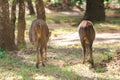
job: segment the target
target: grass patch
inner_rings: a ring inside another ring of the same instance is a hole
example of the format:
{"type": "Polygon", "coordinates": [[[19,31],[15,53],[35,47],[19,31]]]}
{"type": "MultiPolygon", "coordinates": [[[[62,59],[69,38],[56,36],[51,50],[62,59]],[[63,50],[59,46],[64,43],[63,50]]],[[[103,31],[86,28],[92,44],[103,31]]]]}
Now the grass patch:
{"type": "Polygon", "coordinates": [[[51,29],[51,31],[53,35],[62,34],[68,34],[74,32],[76,32],[77,31],[75,27],[71,27],[70,26],[63,28],[64,27],[53,29],[51,29]]]}
{"type": "Polygon", "coordinates": [[[79,22],[80,18],[79,17],[71,16],[72,17],[66,16],[47,16],[47,22],[50,23],[66,23],[79,22]]]}

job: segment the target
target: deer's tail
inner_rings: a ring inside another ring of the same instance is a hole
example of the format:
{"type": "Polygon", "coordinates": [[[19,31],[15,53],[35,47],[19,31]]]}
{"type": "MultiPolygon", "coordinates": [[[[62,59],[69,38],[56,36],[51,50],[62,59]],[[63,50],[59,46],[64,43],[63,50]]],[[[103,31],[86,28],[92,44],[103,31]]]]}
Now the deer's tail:
{"type": "Polygon", "coordinates": [[[43,26],[39,25],[35,27],[35,32],[37,37],[40,38],[42,33],[42,27],[43,26]]]}

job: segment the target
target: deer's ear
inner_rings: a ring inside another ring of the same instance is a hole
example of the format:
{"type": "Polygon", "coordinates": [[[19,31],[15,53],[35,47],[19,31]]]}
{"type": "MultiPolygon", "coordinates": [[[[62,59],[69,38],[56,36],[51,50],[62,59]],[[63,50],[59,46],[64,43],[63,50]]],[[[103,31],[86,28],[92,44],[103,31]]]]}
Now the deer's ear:
{"type": "Polygon", "coordinates": [[[49,38],[51,36],[51,32],[49,32],[49,38]]]}

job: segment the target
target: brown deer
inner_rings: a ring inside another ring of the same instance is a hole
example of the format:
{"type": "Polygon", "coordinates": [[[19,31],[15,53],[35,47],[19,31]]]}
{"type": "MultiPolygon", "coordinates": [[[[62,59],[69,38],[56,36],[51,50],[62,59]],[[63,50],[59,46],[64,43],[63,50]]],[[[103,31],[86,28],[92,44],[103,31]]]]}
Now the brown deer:
{"type": "Polygon", "coordinates": [[[82,20],[80,24],[79,23],[78,31],[81,43],[82,47],[82,57],[83,57],[82,61],[83,65],[85,63],[85,59],[86,51],[88,52],[90,56],[89,61],[93,67],[94,64],[92,52],[92,48],[93,42],[95,38],[95,31],[93,27],[93,23],[91,21],[87,20],[82,20]]]}
{"type": "Polygon", "coordinates": [[[41,19],[37,19],[33,21],[30,28],[29,33],[29,38],[31,43],[35,46],[37,51],[36,55],[37,59],[36,64],[37,69],[40,62],[40,58],[41,56],[42,66],[45,66],[44,60],[44,56],[46,60],[47,56],[47,43],[51,34],[51,32],[49,32],[49,29],[45,21],[41,19]],[[44,54],[44,50],[45,52],[45,57],[44,54]]]}

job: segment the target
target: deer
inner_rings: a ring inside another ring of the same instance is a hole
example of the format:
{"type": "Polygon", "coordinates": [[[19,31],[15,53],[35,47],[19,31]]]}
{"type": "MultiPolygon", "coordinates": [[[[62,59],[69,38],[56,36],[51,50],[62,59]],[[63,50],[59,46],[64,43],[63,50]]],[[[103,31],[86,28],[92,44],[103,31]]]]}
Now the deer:
{"type": "Polygon", "coordinates": [[[95,39],[95,31],[93,25],[93,23],[91,21],[87,20],[82,20],[79,25],[78,28],[78,32],[80,40],[82,47],[82,61],[83,65],[85,62],[86,50],[88,52],[90,56],[88,61],[89,61],[92,66],[94,66],[93,55],[92,47],[94,39],[95,39]]]}
{"type": "Polygon", "coordinates": [[[45,66],[45,62],[43,61],[47,59],[47,43],[49,39],[50,35],[51,37],[51,32],[50,32],[47,24],[44,20],[40,19],[37,19],[33,21],[29,30],[29,39],[31,43],[35,46],[36,50],[36,59],[37,57],[36,62],[36,66],[38,69],[40,61],[41,58],[42,66],[46,67],[45,66]]]}

